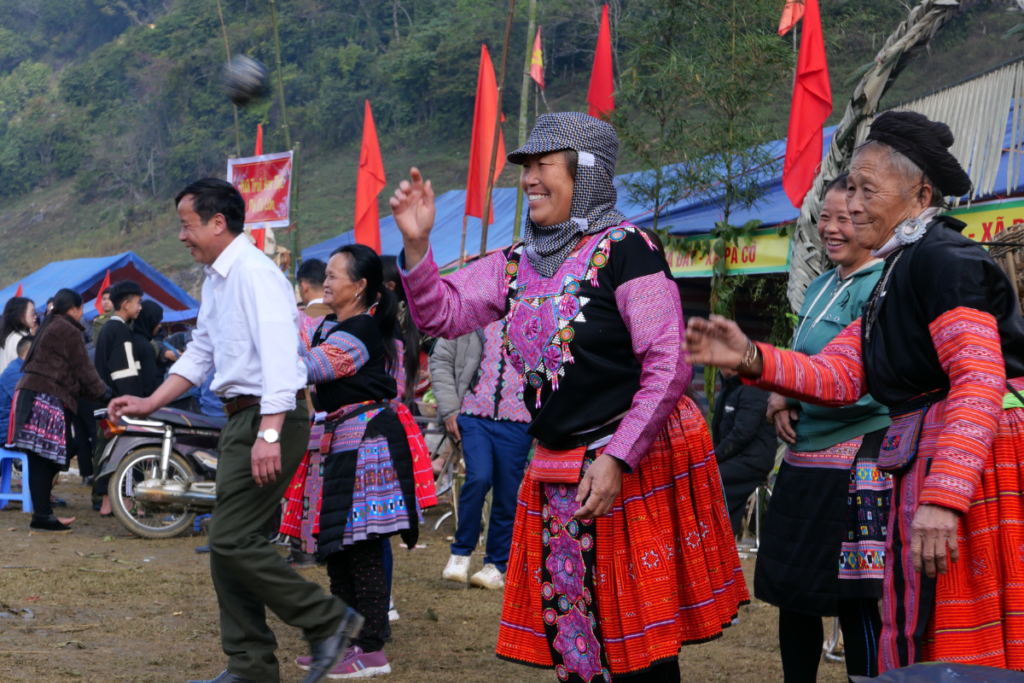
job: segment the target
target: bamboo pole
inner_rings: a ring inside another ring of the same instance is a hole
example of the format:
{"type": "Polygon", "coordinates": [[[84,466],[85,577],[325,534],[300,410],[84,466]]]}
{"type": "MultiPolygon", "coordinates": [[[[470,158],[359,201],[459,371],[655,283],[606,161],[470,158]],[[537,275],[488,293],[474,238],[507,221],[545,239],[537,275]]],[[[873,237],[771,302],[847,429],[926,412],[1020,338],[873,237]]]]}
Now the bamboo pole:
{"type": "Polygon", "coordinates": [[[509,0],[509,10],[505,30],[498,90],[498,101],[488,178],[487,188],[482,215],[482,227],[480,256],[484,257],[486,253],[489,214],[491,210],[491,201],[496,163],[498,138],[501,130],[502,100],[506,71],[509,42],[516,0],[509,0]]]}
{"type": "Polygon", "coordinates": [[[275,0],[269,0],[272,11],[272,21],[274,37],[275,55],[277,74],[278,91],[280,103],[282,120],[282,126],[285,137],[286,147],[290,150],[292,147],[286,110],[283,83],[283,78],[280,53],[280,48],[275,0]]]}
{"type": "Polygon", "coordinates": [[[301,262],[300,244],[298,223],[299,213],[300,184],[299,181],[299,161],[301,146],[301,142],[296,140],[293,157],[292,181],[295,193],[293,202],[290,208],[291,220],[291,240],[290,248],[292,251],[293,283],[297,284],[297,272],[301,262]]]}
{"type": "MultiPolygon", "coordinates": [[[[531,70],[536,14],[536,6],[537,0],[530,0],[529,3],[526,51],[521,96],[518,147],[524,146],[526,142],[526,136],[528,112],[528,104],[531,79],[531,70]]],[[[517,184],[516,205],[512,239],[513,243],[519,242],[523,202],[523,192],[521,184],[517,184]]]]}
{"type": "MultiPolygon", "coordinates": [[[[216,0],[216,3],[221,24],[226,55],[226,59],[229,63],[231,58],[226,28],[221,6],[220,0],[216,0]]],[[[240,147],[240,135],[238,113],[238,109],[237,105],[233,105],[234,115],[234,124],[236,136],[236,158],[241,158],[240,147]]]]}
{"type": "Polygon", "coordinates": [[[463,221],[462,232],[458,265],[459,270],[463,267],[465,260],[465,247],[467,228],[467,222],[468,216],[464,214],[463,221]]]}
{"type": "MultiPolygon", "coordinates": [[[[293,150],[287,116],[283,82],[283,72],[281,62],[278,26],[275,0],[269,0],[272,12],[272,24],[273,28],[278,91],[285,142],[287,150],[293,150]]],[[[299,244],[299,229],[293,219],[289,230],[290,238],[290,248],[292,252],[291,265],[291,276],[294,285],[297,271],[298,256],[296,252],[299,244]]],[[[297,165],[298,149],[296,144],[295,153],[293,157],[293,176],[292,180],[295,184],[296,200],[297,205],[298,191],[297,176],[295,172],[297,165]]]]}

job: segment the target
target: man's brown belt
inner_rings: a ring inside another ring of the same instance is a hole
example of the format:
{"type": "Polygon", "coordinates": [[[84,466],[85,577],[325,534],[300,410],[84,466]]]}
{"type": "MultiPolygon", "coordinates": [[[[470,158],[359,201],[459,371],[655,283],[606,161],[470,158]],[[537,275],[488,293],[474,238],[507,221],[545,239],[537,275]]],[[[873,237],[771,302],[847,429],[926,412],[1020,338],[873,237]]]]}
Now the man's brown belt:
{"type": "MultiPolygon", "coordinates": [[[[227,400],[223,400],[223,409],[226,415],[230,417],[239,412],[246,409],[260,404],[262,399],[260,396],[243,395],[227,400]]],[[[296,392],[296,399],[299,401],[305,401],[305,389],[296,392]]]]}

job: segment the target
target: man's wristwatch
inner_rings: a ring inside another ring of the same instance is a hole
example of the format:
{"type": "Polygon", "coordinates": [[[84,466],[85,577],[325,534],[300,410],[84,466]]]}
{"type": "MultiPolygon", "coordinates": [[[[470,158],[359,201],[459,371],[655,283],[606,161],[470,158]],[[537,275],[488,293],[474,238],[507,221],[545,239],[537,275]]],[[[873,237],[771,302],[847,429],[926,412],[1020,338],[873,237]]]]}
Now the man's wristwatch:
{"type": "Polygon", "coordinates": [[[274,429],[269,429],[262,431],[257,432],[257,438],[259,438],[270,444],[278,443],[280,438],[279,432],[274,429]]]}

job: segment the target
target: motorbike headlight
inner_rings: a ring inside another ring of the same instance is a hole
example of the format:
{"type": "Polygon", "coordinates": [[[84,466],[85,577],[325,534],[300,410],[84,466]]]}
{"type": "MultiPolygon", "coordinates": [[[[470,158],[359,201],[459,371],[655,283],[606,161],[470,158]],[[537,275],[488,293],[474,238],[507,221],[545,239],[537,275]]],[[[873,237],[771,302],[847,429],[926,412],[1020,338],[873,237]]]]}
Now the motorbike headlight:
{"type": "Polygon", "coordinates": [[[216,457],[204,451],[194,451],[193,454],[200,463],[211,469],[216,470],[218,461],[216,457]]]}

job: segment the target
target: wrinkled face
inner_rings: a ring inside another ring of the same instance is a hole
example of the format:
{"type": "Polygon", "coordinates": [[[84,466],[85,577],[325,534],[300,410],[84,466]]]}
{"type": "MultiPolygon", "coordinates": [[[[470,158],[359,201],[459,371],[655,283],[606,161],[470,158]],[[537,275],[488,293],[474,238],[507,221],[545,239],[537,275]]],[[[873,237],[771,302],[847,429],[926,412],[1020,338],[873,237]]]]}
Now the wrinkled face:
{"type": "Polygon", "coordinates": [[[820,214],[817,229],[830,259],[841,266],[852,266],[864,259],[866,250],[855,241],[853,224],[846,203],[846,189],[840,187],[834,189],[827,194],[820,214]]]}
{"type": "Polygon", "coordinates": [[[179,240],[184,243],[196,261],[205,265],[212,265],[223,250],[225,244],[227,228],[225,219],[221,214],[217,214],[208,221],[204,223],[198,214],[193,210],[193,195],[185,195],[178,204],[178,211],[181,227],[179,233],[179,240]]]}
{"type": "Polygon", "coordinates": [[[34,331],[37,327],[37,317],[34,303],[30,302],[26,306],[24,323],[27,328],[34,331]]]}
{"type": "Polygon", "coordinates": [[[366,286],[366,280],[353,281],[349,275],[350,255],[342,253],[332,256],[327,264],[324,288],[324,303],[336,311],[344,307],[355,306],[362,301],[362,296],[366,286]]]}
{"type": "MultiPolygon", "coordinates": [[[[856,153],[852,161],[846,198],[848,211],[853,222],[855,239],[860,246],[867,249],[880,249],[892,236],[895,229],[902,221],[920,214],[927,206],[927,201],[911,188],[909,179],[903,178],[898,169],[894,166],[886,149],[877,147],[869,147],[856,153]]],[[[932,199],[929,191],[926,200],[932,199]]]]}
{"type": "Polygon", "coordinates": [[[529,201],[529,214],[532,221],[539,226],[549,226],[568,221],[571,215],[574,182],[564,155],[561,150],[541,155],[534,155],[527,158],[522,167],[520,182],[522,188],[529,201]]]}

